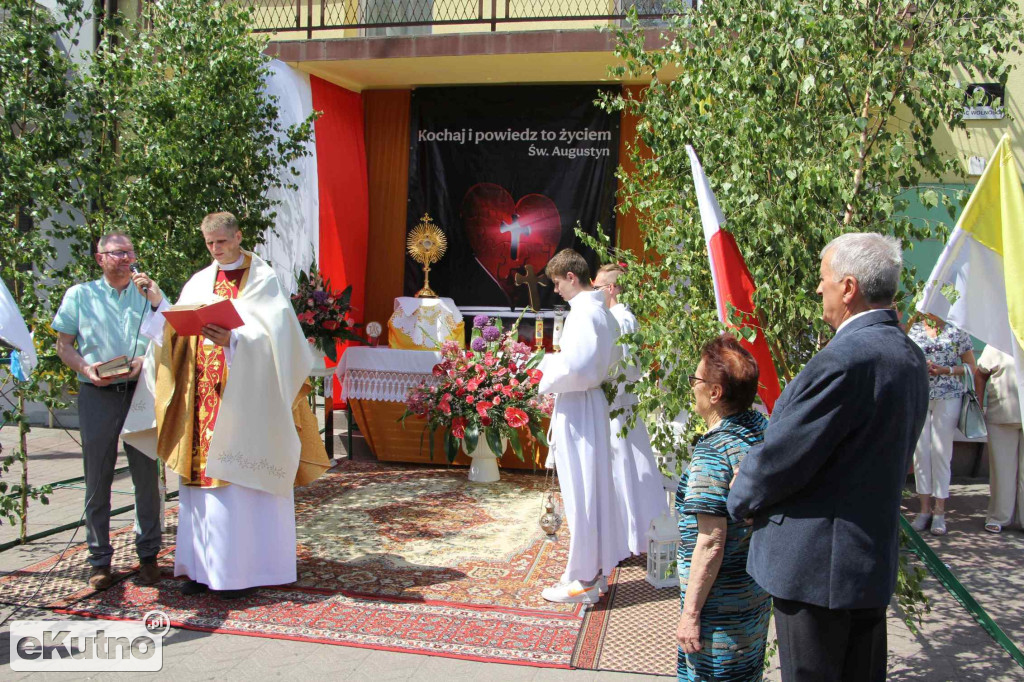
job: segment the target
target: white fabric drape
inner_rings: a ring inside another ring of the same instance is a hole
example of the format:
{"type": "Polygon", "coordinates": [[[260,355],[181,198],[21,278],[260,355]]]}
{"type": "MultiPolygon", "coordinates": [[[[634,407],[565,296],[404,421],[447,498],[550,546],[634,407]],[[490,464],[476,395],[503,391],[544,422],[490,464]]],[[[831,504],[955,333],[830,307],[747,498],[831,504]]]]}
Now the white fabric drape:
{"type": "MultiPolygon", "coordinates": [[[[313,262],[318,262],[319,250],[319,194],[317,160],[315,142],[311,139],[306,146],[308,154],[280,171],[278,179],[280,186],[271,189],[267,196],[278,203],[275,207],[274,231],[265,236],[265,243],[256,248],[256,252],[273,266],[284,290],[290,295],[297,289],[296,272],[307,271],[313,262]]],[[[312,94],[309,76],[276,59],[268,64],[264,96],[277,98],[278,120],[282,129],[277,136],[279,142],[290,127],[306,120],[313,113],[312,94]]]]}
{"type": "Polygon", "coordinates": [[[354,399],[403,402],[409,390],[425,380],[429,382],[433,380],[432,368],[441,361],[441,353],[430,351],[399,350],[384,348],[353,347],[348,349],[342,357],[335,372],[342,386],[341,396],[343,400],[354,399]]]}
{"type": "Polygon", "coordinates": [[[32,337],[17,305],[4,282],[0,280],[0,337],[22,353],[22,368],[26,376],[30,375],[37,364],[37,358],[32,337]]]}

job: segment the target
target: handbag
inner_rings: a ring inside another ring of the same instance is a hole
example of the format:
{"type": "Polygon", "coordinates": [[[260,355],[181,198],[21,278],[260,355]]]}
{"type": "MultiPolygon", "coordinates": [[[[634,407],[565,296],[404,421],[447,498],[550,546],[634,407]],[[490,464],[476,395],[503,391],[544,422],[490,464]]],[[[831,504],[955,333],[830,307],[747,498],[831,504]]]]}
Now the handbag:
{"type": "Polygon", "coordinates": [[[982,408],[975,392],[973,379],[970,369],[967,365],[963,365],[965,370],[963,376],[965,391],[962,397],[957,427],[964,436],[969,439],[976,439],[987,438],[987,429],[982,408]]]}

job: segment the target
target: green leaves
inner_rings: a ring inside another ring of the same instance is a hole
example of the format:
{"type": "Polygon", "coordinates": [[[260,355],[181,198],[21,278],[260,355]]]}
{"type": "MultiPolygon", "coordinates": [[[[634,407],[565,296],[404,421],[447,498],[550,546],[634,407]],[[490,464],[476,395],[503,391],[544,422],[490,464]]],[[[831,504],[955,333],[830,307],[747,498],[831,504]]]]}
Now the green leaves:
{"type": "MultiPolygon", "coordinates": [[[[518,431],[515,429],[509,429],[508,432],[509,441],[517,457],[520,461],[524,461],[523,449],[522,446],[518,431]]],[[[496,450],[500,457],[500,449],[496,450]]]]}
{"type": "Polygon", "coordinates": [[[445,431],[444,438],[444,442],[446,457],[449,464],[453,463],[459,452],[459,440],[455,437],[450,429],[445,431]]]}
{"type": "Polygon", "coordinates": [[[208,3],[201,0],[144,3],[145,25],[111,20],[105,30],[119,34],[117,44],[105,43],[94,55],[87,74],[80,70],[76,83],[83,106],[84,140],[90,141],[74,165],[81,187],[74,204],[86,216],[87,232],[67,224],[61,236],[84,241],[113,226],[131,233],[145,268],[166,291],[176,295],[186,278],[210,259],[195,229],[204,216],[215,210],[228,210],[240,217],[247,249],[259,244],[272,224],[274,205],[269,190],[280,185],[279,172],[305,153],[304,144],[312,137],[311,120],[284,130],[277,121],[277,105],[263,96],[263,82],[269,58],[261,53],[266,39],[250,34],[250,13],[235,3],[208,3]]]}
{"type": "Polygon", "coordinates": [[[475,422],[470,422],[465,429],[464,443],[466,454],[470,455],[477,449],[480,433],[480,426],[475,422]]]}
{"type": "MultiPolygon", "coordinates": [[[[753,295],[766,327],[755,332],[768,340],[779,372],[796,374],[832,333],[822,321],[817,288],[820,252],[832,238],[847,231],[878,231],[899,237],[906,245],[942,232],[941,223],[906,218],[906,198],[925,183],[963,173],[962,163],[952,154],[935,146],[935,139],[948,139],[947,127],[962,128],[963,74],[973,73],[1004,82],[1023,31],[1016,3],[1005,0],[940,0],[908,14],[905,0],[881,0],[875,3],[799,3],[788,0],[716,0],[670,20],[668,50],[647,50],[646,33],[636,22],[618,33],[618,52],[629,56],[624,78],[649,84],[640,100],[625,94],[602,104],[610,111],[624,111],[637,117],[638,139],[624,139],[635,170],[621,174],[621,206],[637,215],[644,247],[635,254],[602,247],[609,260],[629,260],[622,298],[640,319],[641,332],[629,340],[642,375],[630,388],[639,401],[633,414],[648,424],[657,450],[684,454],[697,419],[684,432],[668,422],[683,408],[693,412],[693,396],[684,377],[698,365],[701,346],[721,332],[686,144],[695,148],[757,287],[753,295]],[[661,68],[682,75],[671,82],[652,76],[661,68]]],[[[951,216],[963,198],[922,186],[921,204],[944,207],[951,216]]]]}
{"type": "Polygon", "coordinates": [[[546,434],[540,426],[531,422],[529,426],[531,434],[543,447],[548,447],[549,445],[546,434]]]}
{"type": "Polygon", "coordinates": [[[939,200],[938,193],[933,189],[925,189],[927,190],[920,191],[918,195],[920,203],[926,208],[933,208],[938,206],[939,200]]]}
{"type": "Polygon", "coordinates": [[[501,431],[496,427],[492,426],[484,427],[484,432],[487,443],[491,450],[499,457],[500,457],[503,450],[501,440],[501,431]]]}
{"type": "MultiPolygon", "coordinates": [[[[173,300],[187,277],[211,260],[196,228],[207,213],[228,209],[240,217],[248,249],[260,243],[271,224],[275,206],[269,191],[281,184],[278,174],[306,153],[306,143],[312,139],[312,119],[286,129],[277,122],[277,105],[263,95],[269,57],[262,53],[267,39],[250,33],[251,13],[239,4],[186,0],[145,2],[140,23],[115,16],[97,20],[105,36],[118,36],[74,60],[66,52],[93,18],[81,0],[56,0],[49,11],[31,0],[0,0],[0,273],[36,338],[40,365],[30,382],[16,385],[13,395],[59,407],[63,389],[74,377],[54,354],[55,336],[47,330],[55,308],[69,285],[99,276],[89,248],[98,235],[113,228],[130,234],[143,267],[173,300]],[[58,270],[55,243],[61,242],[72,259],[58,270]]],[[[22,411],[14,409],[10,423],[21,423],[22,411]]],[[[0,505],[0,516],[14,508],[0,505]]]]}

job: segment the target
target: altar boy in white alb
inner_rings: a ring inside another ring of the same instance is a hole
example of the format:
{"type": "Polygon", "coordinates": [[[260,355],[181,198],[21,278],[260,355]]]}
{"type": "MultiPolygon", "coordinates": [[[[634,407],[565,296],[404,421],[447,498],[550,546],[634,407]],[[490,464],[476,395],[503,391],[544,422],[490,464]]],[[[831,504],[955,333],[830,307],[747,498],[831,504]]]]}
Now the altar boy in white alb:
{"type": "Polygon", "coordinates": [[[621,356],[616,341],[619,331],[614,318],[605,306],[603,294],[591,288],[589,269],[584,257],[568,248],[555,255],[544,268],[556,292],[571,305],[560,340],[561,352],[545,356],[539,367],[543,374],[538,391],[557,395],[551,421],[551,439],[559,482],[571,538],[566,568],[559,584],[545,589],[542,594],[547,601],[569,603],[596,603],[606,583],[605,577],[627,555],[624,520],[618,508],[612,475],[609,406],[601,386],[621,356]]]}
{"type": "MultiPolygon", "coordinates": [[[[637,403],[636,396],[626,391],[626,384],[639,380],[640,368],[635,364],[627,347],[621,345],[624,359],[614,373],[625,375],[625,381],[618,385],[616,397],[611,406],[612,413],[618,412],[611,419],[612,465],[619,509],[625,520],[628,552],[639,556],[647,551],[647,537],[652,521],[668,511],[667,498],[662,484],[663,478],[657,468],[646,425],[639,419],[625,437],[621,435],[627,424],[630,409],[637,403]]],[[[638,321],[626,305],[617,300],[622,289],[618,279],[624,272],[623,266],[614,263],[601,266],[594,281],[594,287],[603,293],[606,304],[618,325],[622,335],[638,331],[638,321]]]]}
{"type": "Polygon", "coordinates": [[[245,324],[231,331],[208,324],[200,337],[179,337],[161,314],[168,306],[164,299],[143,326],[143,333],[154,339],[124,430],[124,439],[150,455],[159,455],[181,478],[175,574],[190,578],[181,591],[194,595],[213,588],[226,598],[240,597],[254,586],[290,583],[296,580],[296,540],[293,487],[307,433],[301,439],[293,423],[293,405],[315,360],[288,299],[272,269],[258,257],[241,249],[241,234],[235,217],[228,213],[214,213],[203,219],[202,234],[215,263],[195,274],[184,287],[178,304],[211,302],[219,297],[231,299],[245,324]]]}

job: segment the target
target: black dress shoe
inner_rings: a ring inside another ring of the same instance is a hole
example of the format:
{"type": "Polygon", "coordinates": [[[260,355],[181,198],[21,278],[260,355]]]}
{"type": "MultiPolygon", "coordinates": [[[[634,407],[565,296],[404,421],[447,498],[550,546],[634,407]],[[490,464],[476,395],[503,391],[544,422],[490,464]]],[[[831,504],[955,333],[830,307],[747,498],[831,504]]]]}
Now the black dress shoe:
{"type": "Polygon", "coordinates": [[[194,580],[189,580],[182,585],[181,589],[181,593],[188,596],[201,594],[207,592],[209,589],[207,585],[198,582],[194,580]]]}
{"type": "Polygon", "coordinates": [[[233,600],[245,597],[251,595],[257,588],[251,587],[249,588],[230,590],[220,590],[216,591],[216,595],[222,599],[227,600],[233,600]]]}

